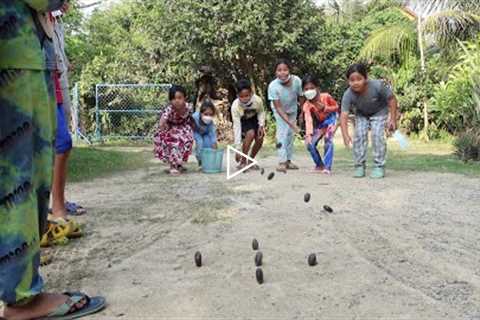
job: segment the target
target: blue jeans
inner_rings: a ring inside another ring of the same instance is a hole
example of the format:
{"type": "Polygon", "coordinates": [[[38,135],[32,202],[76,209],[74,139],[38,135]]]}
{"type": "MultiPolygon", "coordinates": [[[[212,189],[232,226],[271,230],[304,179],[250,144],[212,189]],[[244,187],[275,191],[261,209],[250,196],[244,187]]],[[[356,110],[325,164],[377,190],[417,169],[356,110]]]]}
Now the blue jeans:
{"type": "MultiPolygon", "coordinates": [[[[280,163],[284,163],[292,159],[293,156],[294,140],[295,137],[294,132],[290,126],[284,121],[276,111],[273,111],[276,122],[276,137],[277,143],[281,143],[281,145],[278,149],[278,154],[280,163]]],[[[287,114],[290,123],[296,123],[297,117],[297,113],[293,113],[291,114],[287,114]]]]}
{"type": "Polygon", "coordinates": [[[311,144],[307,144],[307,149],[311,155],[316,167],[319,168],[323,167],[331,171],[333,165],[334,151],[334,144],[333,142],[336,123],[336,114],[332,113],[321,123],[314,129],[311,144]],[[323,137],[324,139],[324,158],[323,160],[317,148],[318,144],[323,137]]]}
{"type": "Polygon", "coordinates": [[[216,142],[216,140],[208,134],[203,135],[196,133],[194,133],[195,145],[195,155],[199,164],[201,161],[201,152],[203,148],[212,148],[213,146],[216,142]]]}

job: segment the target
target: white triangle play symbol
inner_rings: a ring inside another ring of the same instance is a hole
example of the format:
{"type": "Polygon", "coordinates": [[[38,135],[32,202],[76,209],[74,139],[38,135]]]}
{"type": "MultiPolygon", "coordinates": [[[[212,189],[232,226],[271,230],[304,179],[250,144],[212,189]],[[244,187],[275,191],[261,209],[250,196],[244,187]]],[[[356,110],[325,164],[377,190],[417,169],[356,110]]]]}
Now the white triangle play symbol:
{"type": "Polygon", "coordinates": [[[257,165],[258,161],[245,154],[241,152],[229,145],[228,144],[227,151],[227,180],[231,179],[236,176],[247,170],[253,166],[257,165]],[[232,174],[230,172],[230,162],[231,156],[230,158],[231,151],[240,155],[250,161],[251,163],[246,166],[243,168],[237,171],[232,174]]]}

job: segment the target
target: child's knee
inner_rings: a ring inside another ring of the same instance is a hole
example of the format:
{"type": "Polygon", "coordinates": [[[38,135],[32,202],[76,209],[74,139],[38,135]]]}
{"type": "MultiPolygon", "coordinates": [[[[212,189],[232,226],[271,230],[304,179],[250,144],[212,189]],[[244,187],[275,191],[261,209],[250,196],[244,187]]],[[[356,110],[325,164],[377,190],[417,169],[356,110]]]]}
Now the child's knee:
{"type": "Polygon", "coordinates": [[[245,138],[249,140],[254,140],[256,136],[255,132],[254,130],[250,130],[245,133],[245,138]]]}

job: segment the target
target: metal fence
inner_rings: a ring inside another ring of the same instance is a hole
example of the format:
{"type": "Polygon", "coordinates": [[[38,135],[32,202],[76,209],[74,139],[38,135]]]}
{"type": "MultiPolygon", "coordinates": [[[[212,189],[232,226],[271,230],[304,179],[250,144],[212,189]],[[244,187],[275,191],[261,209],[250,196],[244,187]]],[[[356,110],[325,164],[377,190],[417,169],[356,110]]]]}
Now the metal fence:
{"type": "Polygon", "coordinates": [[[95,134],[94,139],[98,141],[106,139],[151,139],[157,125],[160,112],[164,109],[168,102],[168,89],[172,86],[169,84],[97,84],[95,92],[95,134]]]}

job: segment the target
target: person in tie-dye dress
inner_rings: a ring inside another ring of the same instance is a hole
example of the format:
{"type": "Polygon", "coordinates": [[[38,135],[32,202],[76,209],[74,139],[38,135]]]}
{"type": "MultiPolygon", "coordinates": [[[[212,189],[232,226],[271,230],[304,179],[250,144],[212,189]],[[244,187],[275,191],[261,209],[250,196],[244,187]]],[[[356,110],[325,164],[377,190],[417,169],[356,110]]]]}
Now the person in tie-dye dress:
{"type": "Polygon", "coordinates": [[[49,192],[52,174],[53,146],[55,131],[55,98],[50,74],[46,71],[45,62],[41,47],[44,35],[36,22],[37,12],[44,12],[60,8],[64,0],[1,0],[0,6],[0,177],[0,301],[4,303],[4,308],[0,312],[0,316],[9,319],[33,319],[43,317],[51,318],[55,316],[78,317],[98,311],[105,306],[105,300],[100,297],[91,298],[81,293],[53,294],[43,292],[43,280],[39,273],[40,255],[39,241],[45,229],[48,209],[49,192]]]}
{"type": "Polygon", "coordinates": [[[169,89],[169,97],[170,103],[161,116],[159,128],[154,137],[154,153],[156,157],[170,165],[170,174],[176,176],[185,171],[183,164],[187,162],[192,150],[194,140],[193,131],[193,120],[192,115],[193,111],[193,107],[186,102],[186,91],[183,87],[174,85],[169,89]]]}

